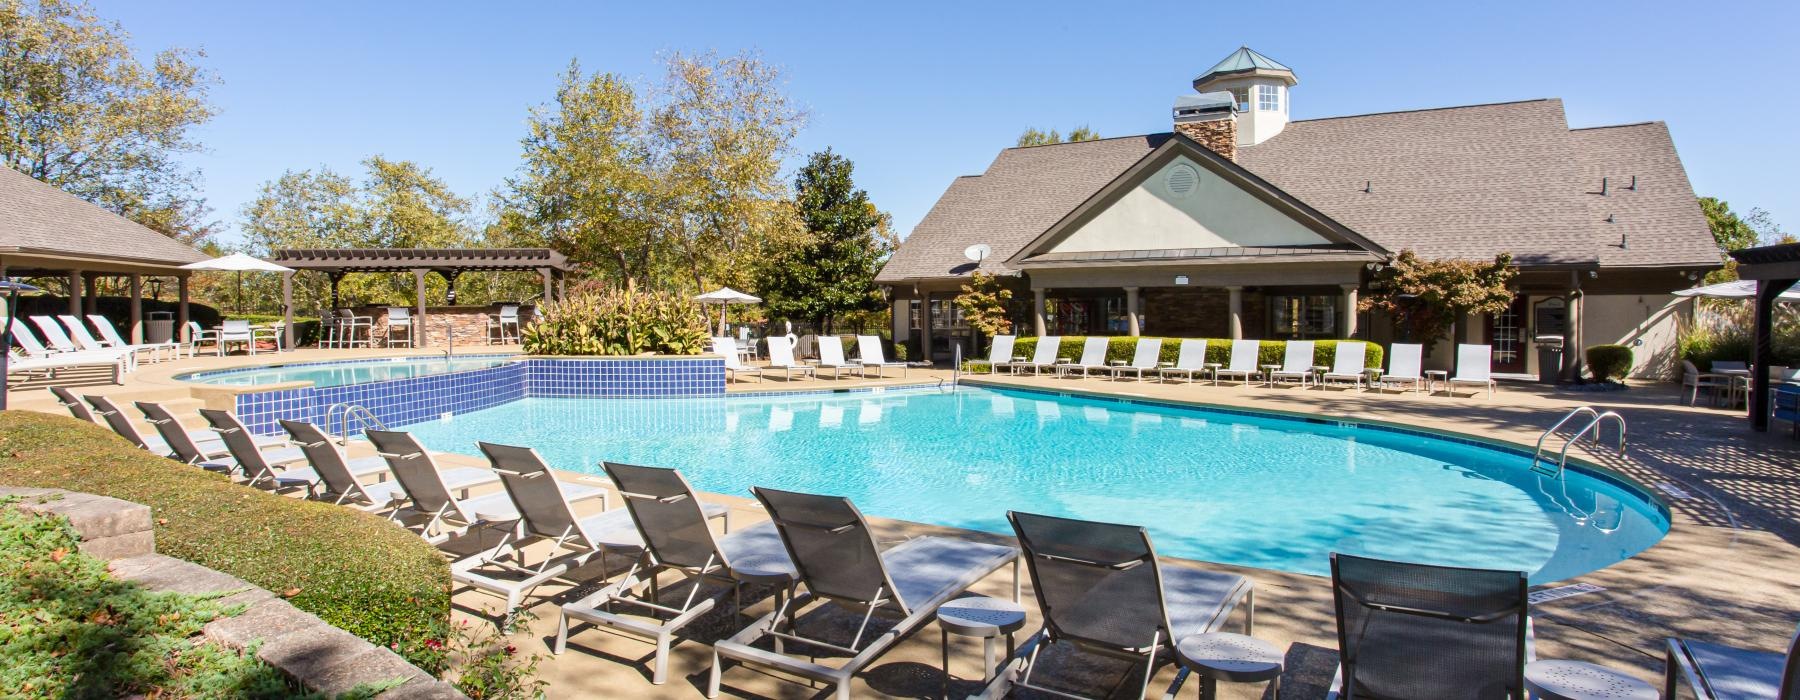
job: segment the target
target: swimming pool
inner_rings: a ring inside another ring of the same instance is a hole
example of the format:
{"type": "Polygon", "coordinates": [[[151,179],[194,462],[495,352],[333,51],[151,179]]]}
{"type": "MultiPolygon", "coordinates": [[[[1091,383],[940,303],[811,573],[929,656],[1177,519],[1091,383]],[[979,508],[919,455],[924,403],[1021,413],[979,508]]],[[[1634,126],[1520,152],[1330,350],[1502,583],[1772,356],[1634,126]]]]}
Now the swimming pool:
{"type": "Polygon", "coordinates": [[[312,382],[315,387],[343,386],[435,375],[491,367],[510,361],[511,355],[473,355],[460,357],[407,357],[299,363],[190,373],[174,377],[181,381],[230,386],[260,386],[303,381],[312,382]]]}
{"type": "Polygon", "coordinates": [[[954,392],[923,390],[684,399],[604,400],[529,398],[443,420],[408,426],[429,448],[477,455],[477,439],[535,447],[557,468],[597,474],[602,460],[679,468],[699,489],[746,496],[751,485],[849,496],[870,515],[1007,533],[1007,509],[1147,526],[1164,555],[1312,574],[1327,574],[1329,551],[1422,562],[1527,571],[1534,583],[1551,582],[1604,567],[1647,549],[1669,530],[1667,511],[1641,489],[1617,477],[1570,470],[1562,481],[1530,472],[1528,456],[1479,444],[1384,428],[1030,392],[965,387],[954,392]]]}

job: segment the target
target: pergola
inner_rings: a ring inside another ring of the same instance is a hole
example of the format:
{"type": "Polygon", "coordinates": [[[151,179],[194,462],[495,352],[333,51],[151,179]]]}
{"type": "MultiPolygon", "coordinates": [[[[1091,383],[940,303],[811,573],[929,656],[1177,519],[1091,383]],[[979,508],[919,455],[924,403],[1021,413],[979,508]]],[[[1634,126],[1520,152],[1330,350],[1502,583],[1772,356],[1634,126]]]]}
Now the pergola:
{"type": "Polygon", "coordinates": [[[1738,262],[1737,270],[1741,279],[1756,280],[1756,292],[1754,296],[1754,349],[1750,414],[1753,429],[1760,432],[1768,431],[1770,416],[1770,383],[1767,368],[1773,365],[1773,308],[1780,295],[1800,280],[1800,244],[1785,244],[1733,251],[1729,254],[1738,262]]]}
{"type": "MultiPolygon", "coordinates": [[[[331,281],[333,307],[338,306],[338,285],[346,274],[360,272],[383,273],[412,272],[415,278],[417,326],[422,332],[426,326],[425,279],[428,274],[436,273],[448,283],[447,304],[455,305],[455,280],[465,272],[515,271],[539,273],[543,281],[543,301],[559,299],[559,282],[573,267],[564,255],[548,248],[435,249],[423,248],[386,249],[334,249],[277,249],[268,260],[295,270],[310,270],[326,273],[331,281]]],[[[287,347],[293,346],[292,272],[283,276],[282,293],[287,347]]]]}

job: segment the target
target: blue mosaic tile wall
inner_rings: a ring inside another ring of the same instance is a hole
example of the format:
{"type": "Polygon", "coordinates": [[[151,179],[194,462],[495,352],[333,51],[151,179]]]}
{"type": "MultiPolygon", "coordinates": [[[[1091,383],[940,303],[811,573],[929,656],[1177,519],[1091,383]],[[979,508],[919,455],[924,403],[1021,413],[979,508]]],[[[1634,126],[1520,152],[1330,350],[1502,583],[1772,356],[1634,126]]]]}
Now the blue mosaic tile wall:
{"type": "Polygon", "coordinates": [[[723,396],[726,382],[722,358],[667,359],[663,360],[616,359],[602,360],[536,358],[470,371],[363,384],[320,388],[310,387],[239,394],[235,412],[251,431],[267,435],[282,434],[278,419],[303,420],[335,432],[337,425],[326,425],[327,409],[338,403],[358,404],[370,410],[383,424],[393,428],[439,418],[445,412],[460,414],[481,410],[528,397],[579,398],[662,398],[723,396]]]}

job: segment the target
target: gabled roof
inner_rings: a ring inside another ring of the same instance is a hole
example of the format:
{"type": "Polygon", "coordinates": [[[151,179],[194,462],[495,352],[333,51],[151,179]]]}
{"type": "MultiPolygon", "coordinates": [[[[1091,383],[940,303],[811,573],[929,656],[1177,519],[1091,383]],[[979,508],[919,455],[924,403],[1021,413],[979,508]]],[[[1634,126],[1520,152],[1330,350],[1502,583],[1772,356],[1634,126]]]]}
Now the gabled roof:
{"type": "Polygon", "coordinates": [[[186,244],[117,215],[55,187],[7,167],[0,167],[0,254],[9,253],[76,257],[169,267],[205,260],[209,257],[186,244]]]}
{"type": "Polygon", "coordinates": [[[1292,73],[1292,69],[1245,46],[1242,46],[1194,79],[1196,83],[1228,74],[1245,73],[1261,70],[1280,71],[1292,73]]]}
{"type": "MultiPolygon", "coordinates": [[[[1238,167],[1387,250],[1412,249],[1427,257],[1486,259],[1509,251],[1521,265],[1581,268],[1644,265],[1699,267],[1718,263],[1718,255],[1664,126],[1652,124],[1570,131],[1560,101],[1554,99],[1294,121],[1280,135],[1255,146],[1239,147],[1238,167]],[[1628,248],[1616,249],[1620,223],[1606,224],[1604,208],[1627,228],[1628,248]],[[1640,189],[1625,195],[1616,189],[1638,174],[1640,189]],[[1611,183],[1607,196],[1596,195],[1603,170],[1611,183]]],[[[1003,150],[983,175],[958,178],[887,263],[876,279],[885,283],[966,276],[973,267],[960,253],[970,243],[989,243],[995,252],[981,267],[990,273],[1015,273],[1005,262],[1172,137],[1167,133],[1003,150]]]]}

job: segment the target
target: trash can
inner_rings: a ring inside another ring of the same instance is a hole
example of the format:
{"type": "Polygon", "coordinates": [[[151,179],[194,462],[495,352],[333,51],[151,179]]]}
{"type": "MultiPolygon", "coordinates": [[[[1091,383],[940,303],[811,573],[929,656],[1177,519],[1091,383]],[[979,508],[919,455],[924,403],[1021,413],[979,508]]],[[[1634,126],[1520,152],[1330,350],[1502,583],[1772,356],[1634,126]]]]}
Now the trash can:
{"type": "Polygon", "coordinates": [[[1565,338],[1559,335],[1542,335],[1534,337],[1534,342],[1537,346],[1538,376],[1539,381],[1543,383],[1554,383],[1558,381],[1563,367],[1563,362],[1565,338]]]}
{"type": "Polygon", "coordinates": [[[173,334],[175,321],[173,312],[163,311],[148,312],[148,318],[144,323],[144,333],[145,341],[149,343],[161,343],[168,342],[173,338],[173,334]]]}

